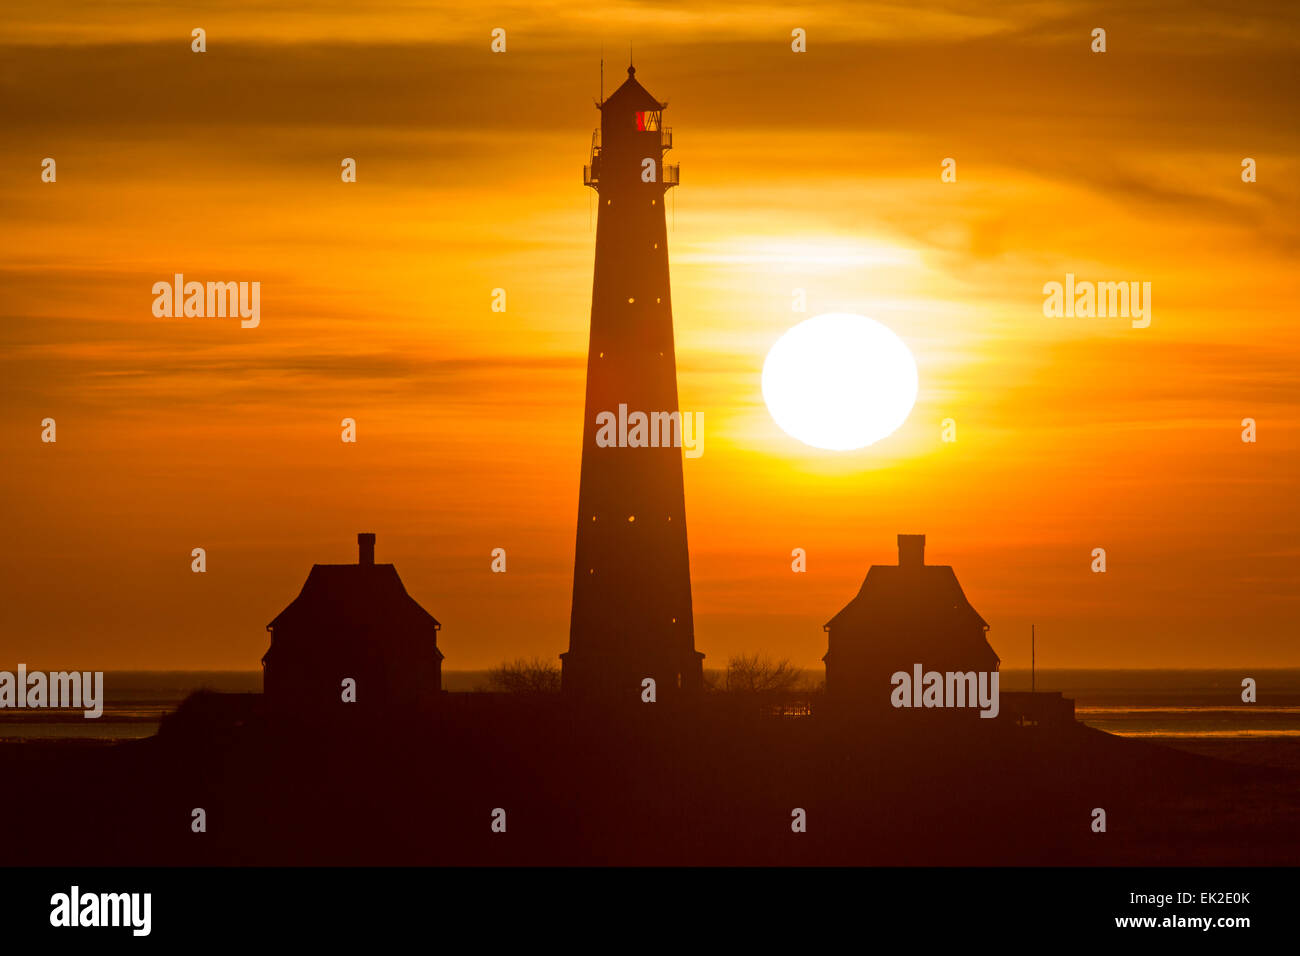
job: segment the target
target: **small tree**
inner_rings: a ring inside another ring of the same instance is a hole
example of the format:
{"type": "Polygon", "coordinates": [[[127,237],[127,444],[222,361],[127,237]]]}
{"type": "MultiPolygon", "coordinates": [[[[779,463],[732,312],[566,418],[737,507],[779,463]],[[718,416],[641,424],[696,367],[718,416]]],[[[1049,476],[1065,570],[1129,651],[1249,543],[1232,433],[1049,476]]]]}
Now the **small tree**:
{"type": "Polygon", "coordinates": [[[489,671],[488,682],[492,689],[501,692],[517,694],[551,694],[560,692],[561,672],[560,667],[549,660],[538,657],[528,659],[520,658],[502,665],[489,671]]]}
{"type": "Polygon", "coordinates": [[[740,654],[730,658],[723,680],[722,691],[731,694],[777,694],[788,693],[796,689],[801,680],[801,671],[785,658],[774,661],[770,657],[740,654]]]}

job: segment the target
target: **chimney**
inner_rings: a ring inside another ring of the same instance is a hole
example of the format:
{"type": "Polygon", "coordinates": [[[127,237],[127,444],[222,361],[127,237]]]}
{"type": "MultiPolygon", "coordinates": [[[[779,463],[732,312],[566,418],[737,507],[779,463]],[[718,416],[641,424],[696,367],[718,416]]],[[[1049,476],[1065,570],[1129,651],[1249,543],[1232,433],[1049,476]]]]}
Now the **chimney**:
{"type": "Polygon", "coordinates": [[[897,535],[898,543],[898,566],[917,568],[924,566],[924,557],[925,535],[916,535],[901,534],[897,535]]]}
{"type": "Polygon", "coordinates": [[[358,533],[358,538],[359,558],[358,563],[362,566],[374,566],[375,533],[358,533]]]}

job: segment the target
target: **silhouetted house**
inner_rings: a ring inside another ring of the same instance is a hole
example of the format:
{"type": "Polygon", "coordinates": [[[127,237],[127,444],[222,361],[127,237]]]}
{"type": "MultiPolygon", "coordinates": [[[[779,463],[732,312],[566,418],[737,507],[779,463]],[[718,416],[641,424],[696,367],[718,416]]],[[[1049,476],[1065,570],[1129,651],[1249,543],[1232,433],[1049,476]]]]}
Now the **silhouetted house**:
{"type": "Polygon", "coordinates": [[[436,699],[440,692],[442,655],[436,644],[440,623],[408,595],[393,565],[374,563],[375,534],[358,534],[359,556],[358,564],[314,565],[299,595],[268,626],[272,645],[263,657],[265,698],[270,714],[306,717],[342,713],[342,708],[355,707],[363,711],[414,710],[436,699]],[[355,681],[355,703],[344,703],[344,680],[355,681]]]}
{"type": "Polygon", "coordinates": [[[900,670],[911,674],[915,664],[922,664],[925,671],[994,672],[1001,662],[986,638],[988,625],[967,600],[951,567],[924,564],[925,535],[898,535],[899,559],[897,566],[872,565],[857,596],[823,627],[828,635],[828,651],[825,657],[827,699],[838,703],[861,702],[873,707],[888,707],[892,675],[900,670]]]}

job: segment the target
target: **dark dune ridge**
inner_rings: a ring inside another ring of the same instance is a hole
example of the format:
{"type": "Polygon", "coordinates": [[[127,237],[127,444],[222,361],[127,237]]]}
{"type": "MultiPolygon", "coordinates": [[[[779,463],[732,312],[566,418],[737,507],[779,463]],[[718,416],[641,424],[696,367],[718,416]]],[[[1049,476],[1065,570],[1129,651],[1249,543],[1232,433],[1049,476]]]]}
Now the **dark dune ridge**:
{"type": "Polygon", "coordinates": [[[19,824],[6,840],[10,863],[45,865],[261,864],[564,865],[1291,865],[1300,835],[1300,774],[1213,759],[1074,725],[1054,732],[987,721],[854,720],[825,716],[777,717],[731,702],[633,708],[599,715],[557,698],[515,698],[484,694],[450,694],[441,708],[402,724],[370,719],[273,733],[262,723],[260,696],[197,693],[151,739],[114,745],[28,743],[0,748],[0,771],[15,784],[0,790],[0,811],[19,824]],[[207,833],[191,832],[191,811],[206,810],[207,833]],[[1092,832],[1093,808],[1106,809],[1107,833],[1092,832]],[[794,809],[806,810],[807,833],[790,829],[794,809]],[[490,829],[495,808],[505,809],[506,833],[490,829]]]}

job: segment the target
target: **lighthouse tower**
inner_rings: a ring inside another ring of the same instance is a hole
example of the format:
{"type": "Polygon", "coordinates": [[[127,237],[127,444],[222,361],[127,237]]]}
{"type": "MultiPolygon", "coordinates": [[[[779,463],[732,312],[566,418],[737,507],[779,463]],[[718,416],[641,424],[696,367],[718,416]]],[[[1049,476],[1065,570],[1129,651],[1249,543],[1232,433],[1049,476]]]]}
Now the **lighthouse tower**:
{"type": "Polygon", "coordinates": [[[602,114],[583,179],[599,196],[569,651],[561,655],[563,691],[574,696],[639,702],[646,677],[654,680],[657,701],[698,692],[702,687],[702,653],[695,651],[682,467],[682,455],[664,206],[666,191],[679,182],[679,167],[664,165],[664,154],[672,145],[671,130],[661,124],[666,104],[658,101],[635,79],[635,67],[628,67],[628,79],[599,106],[602,114]],[[652,422],[650,442],[644,427],[637,431],[637,412],[652,422]]]}

